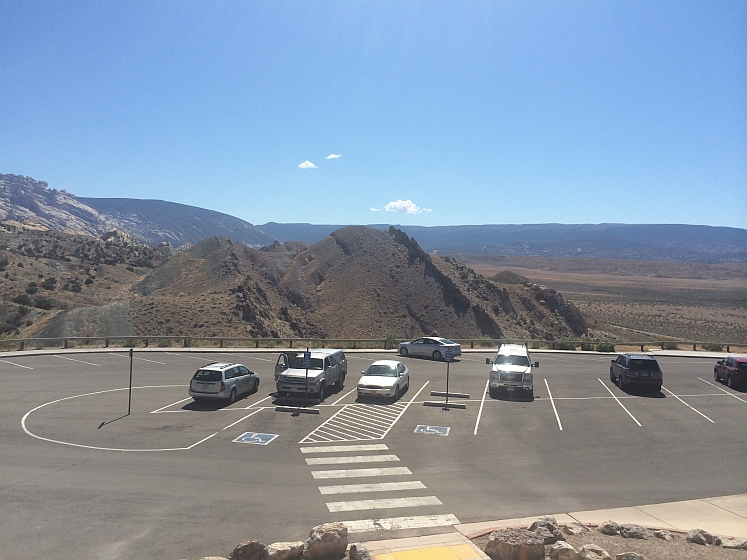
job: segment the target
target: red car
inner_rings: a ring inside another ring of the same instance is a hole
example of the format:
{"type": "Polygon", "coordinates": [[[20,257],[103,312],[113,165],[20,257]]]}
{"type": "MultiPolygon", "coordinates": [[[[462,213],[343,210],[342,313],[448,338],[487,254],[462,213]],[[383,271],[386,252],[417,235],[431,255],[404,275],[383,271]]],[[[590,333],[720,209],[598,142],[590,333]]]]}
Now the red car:
{"type": "Polygon", "coordinates": [[[747,357],[737,357],[731,356],[721,360],[717,361],[714,367],[714,379],[718,381],[725,381],[728,387],[733,388],[737,385],[743,385],[747,384],[747,357]]]}

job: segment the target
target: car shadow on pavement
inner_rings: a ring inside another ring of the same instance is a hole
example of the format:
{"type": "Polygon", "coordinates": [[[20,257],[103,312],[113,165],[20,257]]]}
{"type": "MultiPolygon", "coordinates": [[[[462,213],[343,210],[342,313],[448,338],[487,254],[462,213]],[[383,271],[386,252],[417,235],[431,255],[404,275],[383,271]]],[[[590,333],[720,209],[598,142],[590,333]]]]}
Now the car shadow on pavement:
{"type": "Polygon", "coordinates": [[[489,395],[491,399],[500,401],[513,402],[533,402],[535,399],[535,394],[523,391],[507,392],[502,391],[489,395]]]}
{"type": "Polygon", "coordinates": [[[637,388],[633,387],[631,388],[625,387],[620,390],[627,395],[636,396],[655,399],[663,399],[667,396],[661,391],[656,391],[656,392],[642,388],[637,388]]]}

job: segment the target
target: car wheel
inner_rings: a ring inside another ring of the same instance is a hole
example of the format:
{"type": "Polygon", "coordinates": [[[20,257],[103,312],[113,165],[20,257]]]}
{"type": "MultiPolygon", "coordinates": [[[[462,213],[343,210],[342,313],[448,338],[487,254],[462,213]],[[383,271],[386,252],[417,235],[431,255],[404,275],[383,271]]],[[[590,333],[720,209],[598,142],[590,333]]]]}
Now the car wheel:
{"type": "Polygon", "coordinates": [[[338,390],[342,390],[344,386],[344,384],[345,374],[341,375],[336,383],[336,387],[338,390]]]}
{"type": "Polygon", "coordinates": [[[660,393],[662,389],[662,385],[660,384],[654,386],[654,391],[656,394],[660,393]]]}
{"type": "Polygon", "coordinates": [[[498,392],[496,389],[490,388],[489,389],[489,396],[492,398],[497,398],[498,396],[498,392]]]}
{"type": "Polygon", "coordinates": [[[616,383],[616,380],[613,373],[612,369],[610,367],[610,380],[613,384],[616,383]]]}
{"type": "Polygon", "coordinates": [[[717,369],[714,368],[714,380],[719,381],[720,381],[719,375],[717,369]]]}
{"type": "Polygon", "coordinates": [[[442,357],[441,351],[435,350],[432,355],[433,359],[437,361],[441,361],[442,357]]]}
{"type": "Polygon", "coordinates": [[[399,350],[399,352],[400,356],[404,357],[408,357],[408,349],[405,347],[401,347],[399,350]]]}
{"type": "Polygon", "coordinates": [[[618,379],[618,383],[619,387],[621,390],[625,390],[626,386],[624,378],[624,375],[621,373],[618,379]]]}
{"type": "Polygon", "coordinates": [[[326,390],[326,387],[324,383],[323,382],[320,386],[319,391],[319,400],[320,404],[324,399],[326,390]]]}
{"type": "Polygon", "coordinates": [[[727,375],[726,379],[726,383],[729,388],[733,390],[734,386],[733,380],[731,375],[727,375]]]}
{"type": "Polygon", "coordinates": [[[400,398],[400,389],[399,385],[397,385],[395,390],[395,394],[394,395],[393,400],[396,401],[400,398]]]}
{"type": "Polygon", "coordinates": [[[253,392],[257,392],[259,387],[260,382],[259,378],[258,380],[257,378],[253,388],[253,392]]]}
{"type": "Polygon", "coordinates": [[[237,398],[236,389],[232,389],[229,398],[229,402],[231,403],[235,403],[237,398]]]}

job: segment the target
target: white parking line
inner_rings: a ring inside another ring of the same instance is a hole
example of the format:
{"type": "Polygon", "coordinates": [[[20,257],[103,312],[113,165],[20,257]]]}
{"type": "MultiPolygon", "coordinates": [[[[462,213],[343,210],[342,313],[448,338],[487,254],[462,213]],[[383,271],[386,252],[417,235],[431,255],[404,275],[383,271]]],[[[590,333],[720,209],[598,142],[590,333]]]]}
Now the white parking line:
{"type": "Polygon", "coordinates": [[[262,408],[255,410],[249,414],[227,426],[222,429],[222,431],[224,431],[229,428],[230,428],[246,419],[262,411],[264,409],[262,408]]]}
{"type": "Polygon", "coordinates": [[[443,505],[441,501],[435,496],[425,496],[421,497],[397,498],[334,502],[330,502],[326,504],[330,512],[352,511],[363,510],[386,509],[409,507],[419,507],[437,505],[443,505]]]}
{"type": "Polygon", "coordinates": [[[187,397],[187,398],[180,400],[160,408],[156,410],[149,412],[152,414],[158,413],[166,409],[181,403],[192,399],[191,397],[187,397]]]}
{"type": "Polygon", "coordinates": [[[452,514],[439,515],[413,516],[406,517],[373,519],[349,521],[343,521],[349,533],[375,532],[382,531],[420,528],[450,526],[456,525],[461,522],[452,514]]]}
{"type": "Polygon", "coordinates": [[[546,386],[551,403],[555,414],[556,418],[560,431],[564,431],[556,408],[551,391],[550,392],[549,386],[546,379],[544,381],[546,386]]]}
{"type": "Polygon", "coordinates": [[[323,457],[309,458],[305,459],[307,465],[343,464],[379,462],[397,462],[401,460],[395,455],[366,455],[364,456],[341,456],[323,457]]]}
{"type": "Polygon", "coordinates": [[[190,359],[197,360],[207,363],[205,357],[200,357],[187,355],[180,353],[168,352],[164,352],[164,354],[167,354],[176,356],[190,359]]]}
{"type": "Polygon", "coordinates": [[[733,397],[742,402],[747,404],[747,401],[746,401],[738,396],[710,382],[699,377],[697,378],[700,379],[700,380],[712,386],[726,394],[733,397]]]}
{"type": "Polygon", "coordinates": [[[634,421],[640,428],[642,426],[639,422],[625,406],[621,402],[600,378],[597,378],[604,387],[612,396],[615,400],[625,411],[634,421]]]}
{"type": "Polygon", "coordinates": [[[690,405],[683,400],[672,392],[666,388],[662,387],[663,389],[689,408],[696,412],[697,413],[702,416],[710,422],[715,423],[714,421],[707,416],[690,405]]]}
{"type": "Polygon", "coordinates": [[[378,483],[325,486],[318,487],[322,495],[330,495],[352,493],[387,492],[392,491],[407,490],[424,489],[427,487],[420,481],[403,481],[401,482],[378,483]]]}
{"type": "MultiPolygon", "coordinates": [[[[161,365],[166,365],[165,363],[146,359],[133,356],[133,359],[143,361],[154,363],[161,365]]],[[[113,355],[118,357],[129,358],[129,356],[125,354],[110,352],[107,354],[113,355]]]]}
{"type": "Polygon", "coordinates": [[[386,476],[409,475],[413,473],[406,467],[392,467],[388,468],[351,469],[315,471],[311,472],[313,478],[318,479],[345,478],[358,478],[363,477],[386,476]]]}
{"type": "Polygon", "coordinates": [[[275,398],[273,396],[269,396],[267,397],[262,399],[251,404],[244,408],[245,409],[253,408],[255,406],[269,399],[275,398]]]}
{"type": "Polygon", "coordinates": [[[390,448],[385,444],[364,444],[362,445],[346,445],[328,446],[310,447],[300,448],[302,453],[318,453],[341,452],[364,451],[370,451],[387,450],[390,448]]]}
{"type": "Polygon", "coordinates": [[[481,417],[486,396],[488,390],[489,382],[489,378],[486,382],[485,388],[482,397],[480,407],[478,413],[474,430],[473,435],[477,435],[478,428],[481,417]]]}
{"type": "Polygon", "coordinates": [[[356,388],[354,389],[353,389],[332,403],[332,405],[336,405],[338,403],[346,397],[357,390],[357,388],[356,388]]]}
{"type": "Polygon", "coordinates": [[[98,367],[102,367],[100,366],[102,365],[89,362],[74,359],[63,356],[58,355],[54,355],[55,357],[67,360],[94,366],[98,367]]]}
{"type": "Polygon", "coordinates": [[[35,368],[19,364],[9,361],[0,359],[0,362],[8,363],[9,364],[19,367],[27,369],[33,369],[35,368]]]}

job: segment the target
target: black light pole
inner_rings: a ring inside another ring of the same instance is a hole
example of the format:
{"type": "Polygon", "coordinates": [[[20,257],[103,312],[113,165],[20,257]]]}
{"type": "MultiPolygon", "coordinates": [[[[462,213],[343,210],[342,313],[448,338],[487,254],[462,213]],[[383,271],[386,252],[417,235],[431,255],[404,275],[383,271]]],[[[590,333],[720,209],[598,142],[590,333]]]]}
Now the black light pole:
{"type": "Polygon", "coordinates": [[[132,382],[133,360],[133,351],[132,347],[129,351],[130,362],[129,379],[129,385],[128,408],[128,416],[130,415],[131,409],[132,382]]]}
{"type": "MultiPolygon", "coordinates": [[[[307,364],[305,370],[305,393],[304,406],[308,406],[308,377],[309,365],[311,364],[307,364]]],[[[307,346],[306,350],[306,354],[308,354],[309,350],[307,346]]]]}

